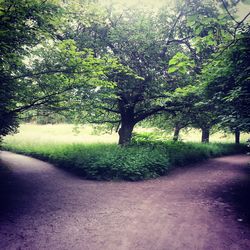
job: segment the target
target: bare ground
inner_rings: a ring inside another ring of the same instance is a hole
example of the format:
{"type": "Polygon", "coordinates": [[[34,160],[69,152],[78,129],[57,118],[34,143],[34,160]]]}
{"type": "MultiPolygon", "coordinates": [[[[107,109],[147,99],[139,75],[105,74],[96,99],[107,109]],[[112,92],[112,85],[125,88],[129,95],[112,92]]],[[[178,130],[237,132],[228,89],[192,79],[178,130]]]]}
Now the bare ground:
{"type": "Polygon", "coordinates": [[[1,165],[6,166],[6,170],[0,173],[0,249],[63,250],[75,249],[90,250],[170,250],[178,249],[183,250],[237,250],[250,249],[250,183],[248,162],[250,161],[249,157],[243,155],[224,157],[210,160],[193,166],[189,168],[175,170],[168,176],[152,180],[140,182],[101,182],[87,181],[56,168],[49,164],[35,159],[7,152],[0,152],[1,165]]]}

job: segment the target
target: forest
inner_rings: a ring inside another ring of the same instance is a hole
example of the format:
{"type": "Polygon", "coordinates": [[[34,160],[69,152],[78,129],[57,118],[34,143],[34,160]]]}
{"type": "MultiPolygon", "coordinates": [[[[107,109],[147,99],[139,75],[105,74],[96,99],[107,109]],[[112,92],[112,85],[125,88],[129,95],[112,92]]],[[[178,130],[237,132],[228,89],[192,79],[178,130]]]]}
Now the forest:
{"type": "MultiPolygon", "coordinates": [[[[171,140],[181,144],[180,131],[189,128],[199,129],[201,133],[201,143],[209,144],[210,135],[216,131],[235,134],[235,144],[240,144],[240,134],[250,131],[250,77],[250,28],[249,23],[250,13],[246,11],[249,7],[249,1],[199,0],[157,1],[113,1],[83,0],[74,1],[66,0],[2,0],[0,9],[1,41],[0,136],[2,140],[8,135],[16,132],[20,123],[30,122],[43,124],[48,123],[92,124],[103,130],[112,130],[118,134],[118,144],[126,149],[114,146],[118,151],[129,152],[128,148],[136,144],[131,152],[135,152],[138,148],[150,146],[157,136],[152,134],[141,134],[134,131],[136,127],[154,127],[162,131],[173,131],[171,140]]],[[[14,150],[18,143],[13,143],[12,147],[7,143],[4,147],[14,150]]],[[[214,147],[205,146],[200,145],[196,147],[214,147]]],[[[244,134],[244,144],[247,138],[244,134]]]]}

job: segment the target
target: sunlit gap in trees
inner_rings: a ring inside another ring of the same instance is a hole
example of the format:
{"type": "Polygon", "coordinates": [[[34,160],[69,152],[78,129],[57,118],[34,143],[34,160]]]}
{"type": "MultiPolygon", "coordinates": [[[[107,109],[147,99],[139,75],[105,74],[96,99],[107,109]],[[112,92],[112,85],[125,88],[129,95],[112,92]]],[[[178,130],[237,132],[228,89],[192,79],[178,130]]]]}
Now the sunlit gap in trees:
{"type": "Polygon", "coordinates": [[[163,6],[166,5],[174,5],[176,1],[174,0],[100,0],[102,1],[98,1],[103,5],[114,5],[121,10],[127,7],[147,7],[153,9],[158,9],[163,6]]]}
{"type": "MultiPolygon", "coordinates": [[[[108,7],[112,6],[114,8],[119,11],[123,11],[124,9],[133,7],[136,8],[140,7],[141,8],[145,8],[153,10],[157,10],[166,6],[170,7],[174,7],[178,1],[179,0],[98,0],[95,2],[97,2],[101,5],[108,7]]],[[[240,20],[247,15],[250,10],[250,0],[243,0],[245,1],[240,1],[236,7],[235,5],[235,9],[236,19],[240,20]]],[[[246,21],[250,22],[250,17],[248,17],[246,21]]],[[[219,5],[220,1],[218,1],[219,5]]]]}

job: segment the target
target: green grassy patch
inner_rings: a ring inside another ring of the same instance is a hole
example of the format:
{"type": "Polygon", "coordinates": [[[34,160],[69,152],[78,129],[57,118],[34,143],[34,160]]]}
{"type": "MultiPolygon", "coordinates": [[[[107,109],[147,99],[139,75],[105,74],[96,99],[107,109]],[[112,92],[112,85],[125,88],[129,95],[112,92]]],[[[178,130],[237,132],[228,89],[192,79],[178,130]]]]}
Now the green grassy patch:
{"type": "Polygon", "coordinates": [[[88,179],[102,180],[121,179],[134,181],[159,177],[157,176],[165,175],[168,171],[177,166],[184,166],[188,164],[196,162],[212,157],[246,152],[246,145],[224,144],[215,143],[209,144],[154,141],[140,141],[140,138],[132,145],[124,148],[114,144],[102,144],[98,143],[92,144],[74,144],[52,143],[19,142],[17,143],[5,142],[3,148],[6,150],[33,156],[53,163],[60,167],[79,173],[88,179]]]}

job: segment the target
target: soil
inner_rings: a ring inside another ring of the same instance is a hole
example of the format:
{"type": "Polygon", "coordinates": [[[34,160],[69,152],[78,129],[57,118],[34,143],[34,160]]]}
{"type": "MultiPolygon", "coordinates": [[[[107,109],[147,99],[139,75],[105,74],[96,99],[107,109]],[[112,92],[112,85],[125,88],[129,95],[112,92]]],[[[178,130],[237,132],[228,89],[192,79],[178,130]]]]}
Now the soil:
{"type": "Polygon", "coordinates": [[[173,171],[167,176],[152,180],[137,182],[99,182],[86,180],[57,168],[52,165],[36,159],[2,151],[0,156],[3,169],[0,174],[0,249],[63,250],[155,250],[237,250],[250,249],[250,169],[247,164],[250,160],[248,156],[242,155],[223,157],[210,160],[184,168],[180,168],[173,171]]]}

